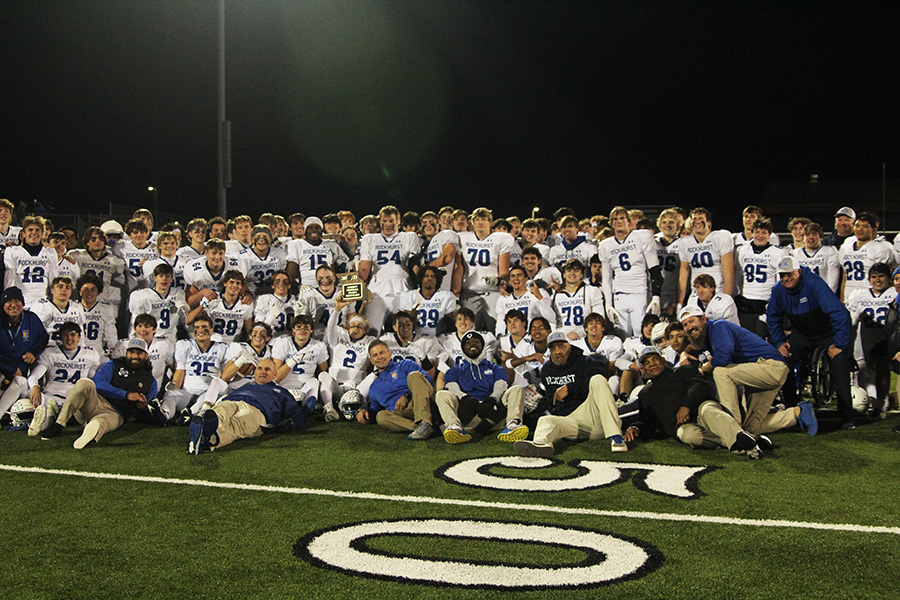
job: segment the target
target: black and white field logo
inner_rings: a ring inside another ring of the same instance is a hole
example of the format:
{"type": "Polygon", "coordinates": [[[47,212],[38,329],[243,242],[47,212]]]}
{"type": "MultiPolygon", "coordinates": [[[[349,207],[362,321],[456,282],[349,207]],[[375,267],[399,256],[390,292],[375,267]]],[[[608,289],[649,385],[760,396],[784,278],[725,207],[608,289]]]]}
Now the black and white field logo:
{"type": "Polygon", "coordinates": [[[495,468],[522,469],[545,469],[565,465],[562,461],[554,459],[511,456],[467,459],[447,464],[435,471],[435,476],[450,483],[467,486],[509,491],[527,491],[556,492],[595,489],[615,485],[630,479],[638,489],[660,495],[682,499],[695,499],[705,495],[699,488],[699,479],[705,474],[719,467],[666,465],[582,460],[573,460],[567,464],[577,472],[569,476],[554,478],[525,478],[493,473],[495,468]]]}
{"type": "Polygon", "coordinates": [[[299,540],[294,548],[295,555],[317,566],[366,577],[418,584],[509,590],[563,589],[597,587],[643,577],[660,567],[665,558],[657,548],[640,540],[605,532],[546,524],[454,519],[406,519],[346,524],[315,532],[299,540]],[[571,563],[546,566],[526,565],[498,561],[452,560],[437,557],[403,555],[373,548],[376,542],[391,537],[414,537],[467,539],[533,546],[537,560],[545,546],[554,546],[577,551],[582,558],[571,563]]]}

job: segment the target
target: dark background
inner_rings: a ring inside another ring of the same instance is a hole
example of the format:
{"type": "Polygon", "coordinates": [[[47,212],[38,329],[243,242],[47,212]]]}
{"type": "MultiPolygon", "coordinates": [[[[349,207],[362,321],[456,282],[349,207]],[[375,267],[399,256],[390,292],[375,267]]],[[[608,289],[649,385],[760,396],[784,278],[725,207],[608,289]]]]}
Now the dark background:
{"type": "MultiPolygon", "coordinates": [[[[572,205],[582,215],[608,211],[613,204],[707,206],[722,217],[717,225],[738,227],[741,206],[760,201],[768,182],[807,181],[812,172],[827,181],[881,178],[881,162],[887,163],[888,179],[898,166],[898,3],[708,2],[550,2],[442,0],[400,2],[270,1],[226,1],[227,117],[233,124],[233,185],[228,194],[229,216],[264,212],[320,214],[347,207],[360,216],[392,201],[403,211],[488,205],[501,215],[572,205]]],[[[150,184],[159,188],[159,208],[182,214],[211,216],[216,211],[216,2],[212,0],[23,0],[0,2],[0,195],[16,203],[37,198],[63,212],[101,212],[112,202],[151,206],[150,184]]]]}

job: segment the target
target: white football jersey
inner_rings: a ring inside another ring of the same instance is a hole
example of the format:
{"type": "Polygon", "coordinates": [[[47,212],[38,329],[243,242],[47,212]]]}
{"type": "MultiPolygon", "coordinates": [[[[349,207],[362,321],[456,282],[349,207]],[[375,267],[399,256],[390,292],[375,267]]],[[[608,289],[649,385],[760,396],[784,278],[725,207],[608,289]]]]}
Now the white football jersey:
{"type": "Polygon", "coordinates": [[[176,289],[185,290],[184,270],[186,265],[191,261],[186,257],[177,255],[173,258],[169,259],[161,256],[147,260],[143,265],[142,269],[146,287],[155,287],[155,281],[153,277],[153,272],[157,265],[165,263],[172,267],[173,271],[173,282],[172,287],[176,289]]]}
{"type": "Polygon", "coordinates": [[[309,340],[303,348],[299,347],[291,336],[283,336],[274,341],[272,351],[272,357],[283,363],[293,356],[297,362],[291,370],[279,384],[286,388],[293,389],[300,388],[308,381],[316,377],[316,370],[319,364],[328,361],[328,350],[323,342],[313,339],[309,340]]]}
{"type": "Polygon", "coordinates": [[[129,301],[129,310],[131,317],[130,334],[133,334],[134,326],[134,319],[141,314],[150,314],[156,319],[157,329],[154,337],[175,340],[177,333],[177,326],[187,306],[183,290],[171,287],[165,296],[161,295],[155,288],[147,288],[131,293],[129,301]]]}
{"type": "MultiPolygon", "coordinates": [[[[542,384],[541,374],[541,369],[544,363],[534,360],[521,364],[524,369],[524,376],[530,384],[542,384]]],[[[519,342],[514,350],[515,357],[522,358],[539,353],[530,337],[526,337],[519,342]]],[[[543,354],[545,358],[545,362],[550,360],[549,346],[543,354]]]]}
{"type": "Polygon", "coordinates": [[[742,281],[742,297],[753,300],[769,300],[772,288],[778,280],[777,267],[779,262],[789,251],[777,246],[767,246],[764,250],[757,252],[755,247],[752,243],[741,246],[737,251],[737,263],[741,273],[742,281]]]}
{"type": "Polygon", "coordinates": [[[419,290],[409,290],[399,295],[397,303],[397,310],[408,311],[416,310],[416,335],[432,337],[436,335],[438,325],[445,316],[456,311],[457,307],[457,297],[449,291],[437,291],[428,299],[424,298],[419,290]]]}
{"type": "Polygon", "coordinates": [[[76,262],[74,263],[65,258],[58,260],[57,271],[57,276],[64,276],[69,277],[74,285],[80,275],[80,268],[76,262]]]}
{"type": "Polygon", "coordinates": [[[219,377],[224,366],[228,344],[224,343],[213,342],[207,350],[203,351],[194,340],[179,340],[175,346],[175,370],[183,370],[186,374],[181,388],[192,394],[201,394],[208,390],[212,377],[219,377]]]}
{"type": "Polygon", "coordinates": [[[90,310],[82,305],[84,320],[84,328],[82,334],[82,344],[102,355],[105,351],[113,348],[117,344],[116,316],[113,306],[97,301],[90,310]]]}
{"type": "Polygon", "coordinates": [[[245,249],[239,253],[238,258],[241,272],[245,275],[247,287],[251,293],[255,295],[257,288],[263,285],[271,287],[271,278],[275,271],[286,269],[287,259],[284,249],[274,246],[269,248],[267,254],[263,257],[258,256],[253,249],[245,249]]]}
{"type": "MultiPolygon", "coordinates": [[[[295,314],[309,314],[313,320],[313,336],[317,339],[324,339],[326,329],[329,319],[335,308],[335,301],[340,292],[337,286],[328,297],[317,288],[310,290],[302,291],[295,305],[295,314]]],[[[353,311],[353,305],[344,308],[339,315],[336,325],[341,326],[345,325],[346,319],[353,311]]]]}
{"type": "Polygon", "coordinates": [[[503,232],[495,232],[480,240],[474,232],[460,232],[459,236],[460,240],[460,251],[465,269],[465,273],[462,290],[476,293],[497,292],[498,285],[489,285],[485,280],[486,276],[496,278],[499,272],[499,260],[501,255],[510,253],[513,247],[514,240],[510,234],[503,232]]]}
{"type": "Polygon", "coordinates": [[[297,298],[293,296],[282,297],[272,294],[264,294],[255,299],[254,321],[267,323],[273,329],[273,338],[291,333],[291,325],[294,315],[294,306],[297,298]]]}
{"type": "Polygon", "coordinates": [[[76,383],[83,378],[91,378],[101,363],[101,359],[97,352],[89,348],[80,347],[72,352],[68,352],[58,346],[51,344],[39,356],[35,367],[28,377],[29,388],[39,385],[39,381],[44,377],[42,393],[64,398],[76,383]]]}
{"type": "Polygon", "coordinates": [[[213,322],[212,341],[217,342],[224,342],[228,343],[235,342],[244,329],[246,320],[252,320],[254,309],[254,304],[242,304],[240,296],[230,305],[223,297],[210,301],[205,310],[213,322]]]}
{"type": "Polygon", "coordinates": [[[741,326],[736,305],[732,297],[729,295],[717,293],[710,300],[708,305],[704,308],[701,304],[698,296],[691,296],[688,300],[688,304],[692,304],[702,308],[707,319],[720,319],[727,320],[737,325],[741,326]]]}
{"type": "Polygon", "coordinates": [[[621,241],[614,236],[607,238],[600,243],[598,252],[603,271],[603,291],[611,298],[614,293],[649,294],[649,269],[659,265],[656,250],[656,242],[650,230],[633,230],[621,241]]]}
{"type": "Polygon", "coordinates": [[[717,230],[712,232],[701,242],[693,235],[681,238],[679,250],[680,261],[688,264],[691,269],[689,288],[696,277],[702,274],[709,274],[716,281],[716,289],[721,292],[724,280],[722,271],[721,260],[723,255],[732,253],[734,248],[733,237],[727,230],[717,230]]]}
{"type": "Polygon", "coordinates": [[[849,237],[841,247],[838,254],[840,263],[844,271],[845,279],[844,298],[846,302],[853,291],[860,289],[870,289],[871,285],[869,281],[869,271],[874,264],[883,262],[893,266],[893,253],[892,246],[887,242],[874,240],[866,243],[860,247],[855,237],[849,237]]]}
{"type": "MultiPolygon", "coordinates": [[[[51,301],[47,299],[43,299],[32,305],[30,310],[40,319],[43,324],[53,343],[59,343],[59,337],[58,329],[63,323],[70,322],[77,323],[80,327],[83,335],[86,328],[83,309],[80,303],[70,300],[65,309],[60,309],[51,301]]],[[[84,346],[83,341],[80,345],[84,346]]]]}
{"type": "Polygon", "coordinates": [[[356,387],[365,376],[370,364],[368,349],[368,345],[376,339],[372,336],[365,336],[356,341],[351,340],[347,331],[342,328],[336,327],[336,332],[344,332],[337,334],[339,341],[331,346],[332,356],[328,372],[334,378],[337,383],[352,387],[356,387]]]}
{"type": "Polygon", "coordinates": [[[532,319],[539,316],[545,318],[552,323],[556,321],[557,317],[552,304],[552,294],[548,291],[541,291],[542,297],[539,301],[529,290],[517,298],[513,292],[506,296],[501,295],[497,300],[495,315],[496,322],[495,333],[498,337],[507,333],[505,321],[506,314],[511,310],[518,310],[524,315],[526,324],[530,323],[532,319]]]}
{"type": "Polygon", "coordinates": [[[146,260],[150,260],[158,256],[155,245],[149,242],[142,248],[138,248],[129,240],[123,240],[113,245],[113,252],[125,261],[126,267],[126,288],[129,292],[141,288],[146,287],[146,281],[143,276],[142,261],[146,260]]]}
{"type": "Polygon", "coordinates": [[[573,341],[572,345],[581,349],[585,355],[591,357],[607,366],[608,362],[618,360],[624,353],[624,349],[622,341],[616,335],[604,335],[600,342],[596,347],[592,347],[586,337],[573,341]]]}
{"type": "Polygon", "coordinates": [[[256,351],[249,343],[242,342],[238,343],[229,344],[225,357],[225,364],[234,362],[242,355],[255,359],[252,367],[246,374],[242,374],[239,370],[234,377],[229,383],[233,383],[244,378],[252,382],[255,371],[255,367],[256,361],[263,359],[272,359],[272,349],[270,345],[266,345],[261,353],[256,351]]]}
{"type": "Polygon", "coordinates": [[[590,259],[598,253],[598,247],[594,244],[592,240],[583,234],[579,234],[575,241],[571,244],[564,239],[558,244],[549,249],[548,263],[561,269],[566,262],[573,258],[578,258],[587,269],[590,259]]]}
{"type": "Polygon", "coordinates": [[[226,272],[230,270],[240,270],[237,258],[226,256],[224,262],[223,269],[217,274],[212,273],[207,264],[207,260],[206,255],[200,258],[187,264],[184,270],[184,275],[185,285],[189,287],[192,286],[198,290],[211,289],[221,295],[223,288],[223,277],[226,272]]]}
{"type": "MultiPolygon", "coordinates": [[[[518,342],[515,342],[513,338],[510,334],[505,334],[497,337],[498,345],[498,353],[502,353],[515,354],[515,349],[519,342],[527,341],[530,344],[531,338],[527,335],[518,342]]],[[[509,383],[510,386],[515,385],[526,386],[530,383],[526,377],[528,369],[526,363],[513,368],[515,375],[513,381],[509,383]]]]}
{"type": "Polygon", "coordinates": [[[834,292],[838,293],[841,279],[843,272],[838,259],[838,249],[832,246],[827,246],[823,245],[816,252],[811,252],[807,249],[801,248],[794,250],[792,254],[800,266],[809,268],[812,272],[822,277],[834,292]]]}
{"type": "Polygon", "coordinates": [[[10,224],[5,232],[0,231],[0,246],[6,247],[19,245],[19,235],[21,231],[21,227],[17,226],[11,226],[10,224]]]}
{"type": "Polygon", "coordinates": [[[371,261],[371,286],[379,290],[382,282],[392,280],[405,286],[409,274],[407,266],[411,258],[419,254],[421,241],[417,234],[413,232],[399,232],[389,237],[379,233],[363,235],[360,245],[360,261],[371,261]]]}
{"type": "Polygon", "coordinates": [[[583,327],[585,317],[593,312],[605,317],[605,309],[603,295],[600,289],[595,287],[582,284],[575,292],[570,293],[562,289],[556,292],[553,297],[553,306],[556,313],[555,317],[556,325],[554,329],[559,329],[566,332],[578,330],[583,327]]]}
{"type": "Polygon", "coordinates": [[[76,249],[69,252],[68,255],[74,257],[82,274],[90,274],[100,278],[104,288],[98,297],[99,302],[118,305],[121,301],[121,289],[125,281],[124,275],[126,267],[123,259],[107,251],[97,260],[85,249],[76,249]]]}
{"type": "Polygon", "coordinates": [[[316,275],[316,269],[321,266],[330,265],[340,271],[346,270],[349,260],[338,243],[332,240],[322,240],[319,245],[313,245],[305,240],[299,239],[288,242],[287,247],[287,260],[298,265],[301,285],[317,286],[316,275]]]}
{"type": "Polygon", "coordinates": [[[58,268],[58,260],[57,253],[49,247],[42,247],[36,255],[31,255],[23,246],[11,246],[3,252],[5,269],[4,278],[4,289],[16,285],[23,293],[25,309],[29,309],[39,301],[48,297],[50,282],[56,277],[58,268]]]}

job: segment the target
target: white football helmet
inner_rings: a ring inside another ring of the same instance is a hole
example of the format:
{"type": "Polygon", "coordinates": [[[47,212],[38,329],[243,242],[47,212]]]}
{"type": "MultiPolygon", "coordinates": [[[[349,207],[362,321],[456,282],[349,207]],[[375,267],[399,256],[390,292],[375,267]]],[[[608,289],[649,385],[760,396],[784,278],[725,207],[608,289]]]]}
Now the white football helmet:
{"type": "Polygon", "coordinates": [[[354,420],[358,411],[366,406],[366,401],[360,392],[356,389],[347,391],[343,394],[339,402],[338,408],[343,417],[348,420],[354,420]]]}
{"type": "Polygon", "coordinates": [[[858,412],[863,413],[868,409],[869,403],[869,399],[866,390],[858,386],[852,386],[851,391],[853,409],[858,412]]]}

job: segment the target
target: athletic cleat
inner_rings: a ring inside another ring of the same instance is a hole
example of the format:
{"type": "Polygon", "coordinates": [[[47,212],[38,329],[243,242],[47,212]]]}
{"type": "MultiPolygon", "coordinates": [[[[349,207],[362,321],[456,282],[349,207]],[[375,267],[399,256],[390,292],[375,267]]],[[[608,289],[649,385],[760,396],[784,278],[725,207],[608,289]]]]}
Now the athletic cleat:
{"type": "Polygon", "coordinates": [[[433,426],[429,423],[423,420],[418,424],[416,428],[408,437],[409,440],[414,441],[423,441],[432,437],[434,430],[433,426]]]}
{"type": "Polygon", "coordinates": [[[761,451],[770,451],[775,448],[774,444],[768,436],[764,435],[758,435],[757,438],[757,445],[761,451]]]}
{"type": "Polygon", "coordinates": [[[807,432],[809,436],[816,436],[818,429],[818,425],[813,406],[811,401],[804,401],[796,405],[802,410],[798,416],[798,422],[801,428],[807,432]]]}
{"type": "Polygon", "coordinates": [[[62,433],[63,427],[57,423],[54,422],[40,433],[40,437],[44,440],[48,440],[58,436],[62,433]]]}
{"type": "Polygon", "coordinates": [[[853,420],[849,420],[849,421],[844,422],[841,427],[845,430],[852,430],[856,428],[855,422],[853,420]]]}
{"type": "Polygon", "coordinates": [[[609,438],[611,442],[611,452],[623,452],[628,451],[627,445],[621,435],[614,435],[609,438]]]}
{"type": "Polygon", "coordinates": [[[526,439],[529,433],[529,429],[527,425],[521,424],[510,423],[499,433],[497,437],[500,441],[507,442],[514,442],[526,439]]]}
{"type": "Polygon", "coordinates": [[[168,420],[162,411],[161,407],[161,403],[159,399],[153,399],[148,402],[147,409],[154,423],[160,426],[165,426],[168,420]]]}
{"type": "Polygon", "coordinates": [[[48,411],[47,406],[42,404],[36,408],[30,425],[29,424],[27,435],[33,437],[37,436],[40,432],[48,416],[48,411]]]}
{"type": "Polygon", "coordinates": [[[100,429],[100,423],[97,421],[89,421],[85,426],[82,435],[74,442],[73,447],[78,450],[82,449],[92,442],[94,442],[100,429]]]}
{"type": "Polygon", "coordinates": [[[192,418],[189,425],[189,443],[187,451],[190,454],[199,454],[208,450],[208,443],[203,438],[203,419],[199,415],[192,418]]]}
{"type": "Polygon", "coordinates": [[[209,410],[202,416],[202,439],[205,439],[209,450],[212,451],[215,447],[219,445],[219,437],[217,433],[219,422],[218,416],[213,410],[209,410]]]}
{"type": "Polygon", "coordinates": [[[551,457],[554,453],[554,448],[551,444],[532,442],[534,441],[521,440],[514,442],[513,447],[517,454],[526,457],[551,457]]]}
{"type": "Polygon", "coordinates": [[[446,442],[452,444],[456,444],[468,442],[472,439],[472,435],[464,429],[451,428],[449,427],[444,431],[443,436],[446,442]]]}
{"type": "Polygon", "coordinates": [[[746,452],[754,448],[757,448],[757,440],[752,435],[742,431],[737,434],[735,443],[730,448],[731,451],[741,453],[746,452]]]}
{"type": "Polygon", "coordinates": [[[175,424],[181,426],[191,425],[194,416],[190,408],[185,408],[177,414],[174,420],[175,424]]]}

